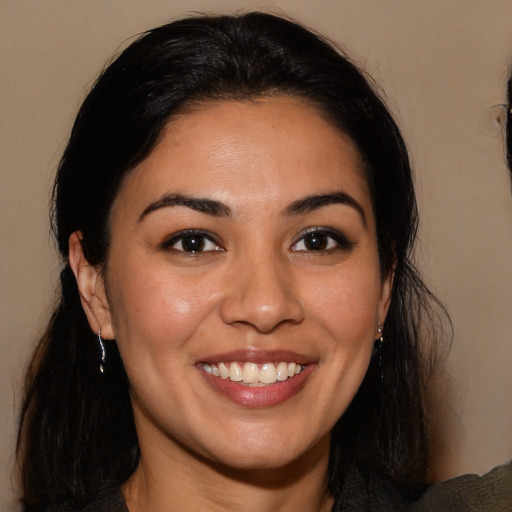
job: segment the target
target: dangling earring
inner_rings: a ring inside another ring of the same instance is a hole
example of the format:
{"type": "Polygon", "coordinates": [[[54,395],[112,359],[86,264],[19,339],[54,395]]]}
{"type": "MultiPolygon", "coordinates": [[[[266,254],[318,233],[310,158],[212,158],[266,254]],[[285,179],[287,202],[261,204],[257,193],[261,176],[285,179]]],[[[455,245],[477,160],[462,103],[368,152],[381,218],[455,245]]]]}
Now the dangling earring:
{"type": "Polygon", "coordinates": [[[101,373],[104,373],[104,369],[106,354],[105,347],[103,341],[104,341],[101,336],[101,329],[99,329],[98,334],[98,341],[100,348],[101,353],[100,360],[99,369],[101,373]]]}
{"type": "Polygon", "coordinates": [[[378,321],[378,349],[379,365],[380,381],[382,385],[384,383],[383,364],[383,358],[382,353],[384,338],[383,340],[382,325],[380,321],[378,321]]]}

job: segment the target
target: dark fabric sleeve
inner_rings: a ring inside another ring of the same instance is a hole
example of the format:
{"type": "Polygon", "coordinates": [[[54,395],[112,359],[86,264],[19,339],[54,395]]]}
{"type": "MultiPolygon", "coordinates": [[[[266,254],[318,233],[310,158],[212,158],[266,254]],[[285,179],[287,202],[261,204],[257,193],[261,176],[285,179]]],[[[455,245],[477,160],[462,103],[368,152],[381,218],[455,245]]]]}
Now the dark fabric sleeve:
{"type": "Polygon", "coordinates": [[[512,512],[512,461],[507,464],[495,468],[483,476],[473,475],[465,475],[431,486],[411,509],[414,512],[506,512],[512,512]]]}

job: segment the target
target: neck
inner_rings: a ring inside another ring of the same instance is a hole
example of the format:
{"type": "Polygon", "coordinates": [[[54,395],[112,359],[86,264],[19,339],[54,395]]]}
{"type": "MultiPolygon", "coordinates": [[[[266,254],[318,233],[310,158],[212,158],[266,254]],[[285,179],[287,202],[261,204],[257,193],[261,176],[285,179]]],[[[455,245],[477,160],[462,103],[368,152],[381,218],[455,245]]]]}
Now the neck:
{"type": "Polygon", "coordinates": [[[297,510],[304,512],[327,512],[332,508],[333,499],[327,494],[327,470],[330,439],[326,438],[321,444],[284,467],[259,469],[237,469],[203,459],[183,448],[162,451],[157,445],[141,446],[141,457],[138,468],[122,489],[130,512],[167,512],[196,511],[207,510],[213,512],[221,511],[274,512],[297,510]]]}

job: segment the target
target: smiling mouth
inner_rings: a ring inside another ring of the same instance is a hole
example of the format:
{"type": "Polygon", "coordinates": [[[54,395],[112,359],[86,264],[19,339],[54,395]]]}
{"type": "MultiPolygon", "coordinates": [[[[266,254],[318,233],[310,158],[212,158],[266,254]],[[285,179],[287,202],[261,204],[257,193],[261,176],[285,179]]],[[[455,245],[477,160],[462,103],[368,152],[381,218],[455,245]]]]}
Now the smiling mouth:
{"type": "Polygon", "coordinates": [[[298,375],[304,370],[306,365],[299,364],[299,363],[282,361],[276,364],[270,362],[268,363],[258,364],[250,362],[241,363],[237,362],[226,363],[222,362],[216,363],[202,363],[199,365],[202,370],[207,373],[223,380],[230,380],[239,384],[254,387],[259,387],[271,385],[277,382],[283,382],[298,375]]]}

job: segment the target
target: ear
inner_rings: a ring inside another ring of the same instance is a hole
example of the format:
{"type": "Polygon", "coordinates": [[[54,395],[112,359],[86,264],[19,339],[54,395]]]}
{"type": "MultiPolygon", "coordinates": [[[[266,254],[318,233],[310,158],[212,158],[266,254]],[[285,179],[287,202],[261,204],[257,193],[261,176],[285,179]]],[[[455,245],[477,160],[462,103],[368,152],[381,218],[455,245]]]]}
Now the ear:
{"type": "Polygon", "coordinates": [[[101,336],[106,339],[113,339],[115,338],[109,304],[106,295],[104,279],[100,267],[91,265],[86,259],[83,252],[82,241],[83,237],[81,231],[76,231],[69,237],[69,253],[68,257],[70,266],[75,276],[77,283],[82,306],[92,330],[96,334],[101,330],[101,336]]]}
{"type": "Polygon", "coordinates": [[[382,325],[384,325],[391,299],[395,272],[396,264],[394,264],[387,273],[382,279],[381,286],[381,293],[378,305],[377,320],[381,322],[382,325]]]}

